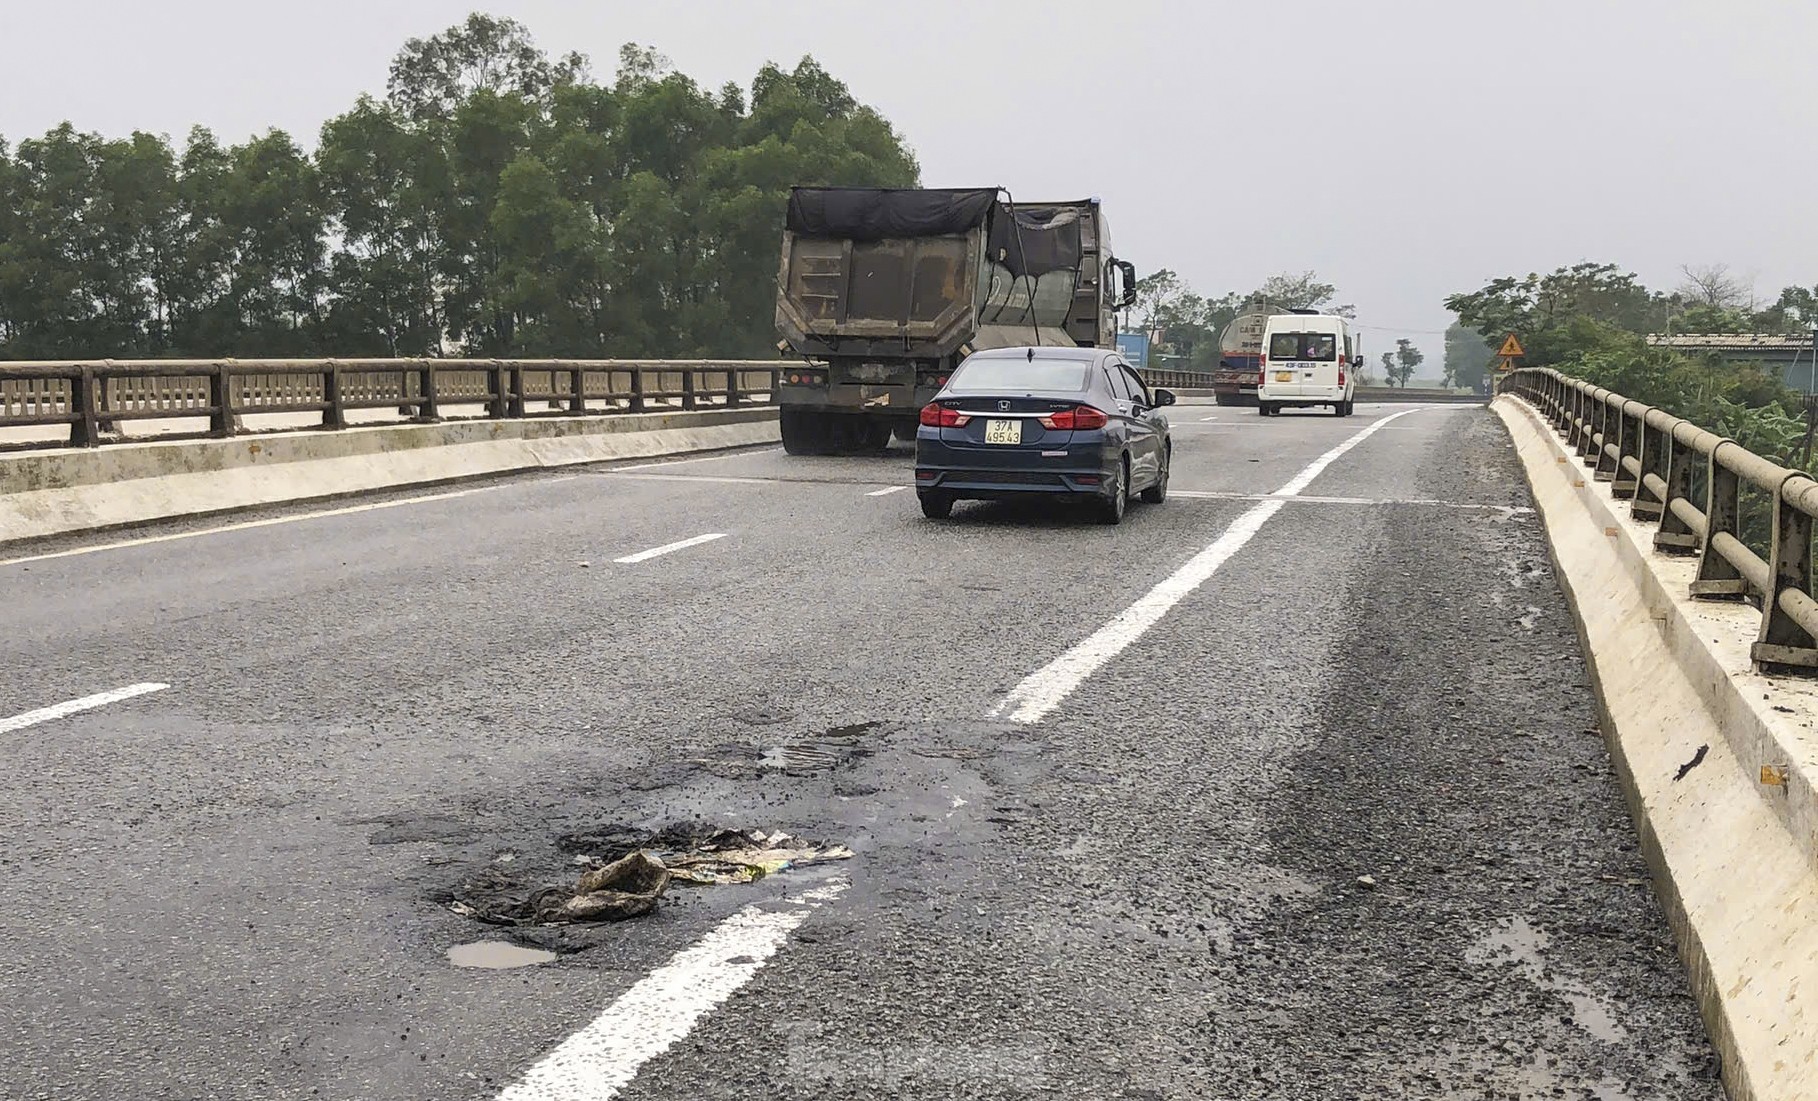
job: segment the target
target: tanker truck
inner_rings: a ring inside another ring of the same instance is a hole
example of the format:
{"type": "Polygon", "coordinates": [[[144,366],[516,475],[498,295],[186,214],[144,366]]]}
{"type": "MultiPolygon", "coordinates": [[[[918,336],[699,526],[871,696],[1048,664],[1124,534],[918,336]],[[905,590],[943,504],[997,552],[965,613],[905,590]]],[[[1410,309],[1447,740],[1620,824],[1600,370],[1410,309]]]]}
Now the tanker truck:
{"type": "Polygon", "coordinates": [[[1245,311],[1226,325],[1221,335],[1219,361],[1212,378],[1215,402],[1220,405],[1257,405],[1261,366],[1263,336],[1268,318],[1274,311],[1262,300],[1254,300],[1245,307],[1245,311]]]}
{"type": "Polygon", "coordinates": [[[777,395],[783,444],[790,454],[880,453],[887,449],[892,435],[912,441],[920,408],[933,398],[956,365],[975,350],[1026,345],[1114,347],[1117,314],[1134,299],[1135,268],[1113,255],[1105,217],[1097,199],[1023,204],[997,189],[796,188],[790,194],[782,245],[776,312],[780,351],[800,356],[803,364],[783,370],[777,395]]]}

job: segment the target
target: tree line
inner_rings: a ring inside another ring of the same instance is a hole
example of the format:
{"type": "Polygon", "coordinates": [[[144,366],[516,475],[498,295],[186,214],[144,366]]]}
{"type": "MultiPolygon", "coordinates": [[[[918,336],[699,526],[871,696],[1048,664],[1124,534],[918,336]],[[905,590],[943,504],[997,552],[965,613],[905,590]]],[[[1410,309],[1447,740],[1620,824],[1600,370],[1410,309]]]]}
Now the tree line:
{"type": "Polygon", "coordinates": [[[611,82],[594,82],[584,56],[549,57],[517,22],[476,14],[442,34],[408,41],[391,65],[385,97],[365,97],[323,126],[313,152],[279,129],[233,145],[198,127],[180,145],[148,132],[112,139],[63,125],[11,148],[0,138],[0,358],[374,356],[762,357],[774,353],[773,309],[783,207],[791,184],[916,186],[920,168],[896,130],[810,57],[788,70],[765,64],[749,85],[704,89],[649,48],[626,45],[611,82]]]}

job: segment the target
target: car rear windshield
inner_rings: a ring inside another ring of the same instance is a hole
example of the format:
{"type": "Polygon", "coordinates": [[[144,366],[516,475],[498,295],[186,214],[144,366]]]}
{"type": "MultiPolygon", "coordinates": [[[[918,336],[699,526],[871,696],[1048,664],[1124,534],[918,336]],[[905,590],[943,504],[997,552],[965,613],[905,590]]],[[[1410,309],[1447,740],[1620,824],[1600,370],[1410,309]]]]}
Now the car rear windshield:
{"type": "Polygon", "coordinates": [[[1337,335],[1332,333],[1288,332],[1275,332],[1270,337],[1269,356],[1271,360],[1301,360],[1327,362],[1337,359],[1337,335]]]}
{"type": "Polygon", "coordinates": [[[1087,365],[1077,360],[1005,358],[981,358],[964,363],[951,379],[950,389],[967,392],[1031,392],[1040,391],[1077,392],[1086,389],[1087,365]]]}

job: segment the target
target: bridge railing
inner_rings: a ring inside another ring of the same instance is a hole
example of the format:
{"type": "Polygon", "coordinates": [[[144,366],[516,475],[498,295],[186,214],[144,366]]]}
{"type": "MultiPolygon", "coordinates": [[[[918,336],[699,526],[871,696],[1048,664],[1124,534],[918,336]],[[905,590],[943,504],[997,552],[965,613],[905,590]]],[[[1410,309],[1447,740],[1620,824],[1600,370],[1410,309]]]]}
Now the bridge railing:
{"type": "Polygon", "coordinates": [[[1752,659],[1763,673],[1818,672],[1818,601],[1813,598],[1813,520],[1818,517],[1818,480],[1754,454],[1736,443],[1656,408],[1549,369],[1521,369],[1504,378],[1500,389],[1523,397],[1548,418],[1598,480],[1611,482],[1613,496],[1630,502],[1633,518],[1655,525],[1654,547],[1662,553],[1699,556],[1699,565],[1690,593],[1701,599],[1749,600],[1763,611],[1752,659]],[[1765,558],[1745,542],[1745,508],[1766,508],[1770,530],[1765,558]]]}
{"type": "Polygon", "coordinates": [[[240,431],[239,417],[268,414],[319,414],[322,427],[345,428],[349,412],[386,409],[402,417],[430,421],[463,407],[484,418],[736,407],[770,404],[789,364],[776,361],[700,360],[687,361],[374,359],[175,360],[21,362],[0,364],[0,428],[69,425],[69,445],[87,447],[105,443],[103,432],[124,421],[207,418],[209,436],[228,436],[240,431]]]}
{"type": "MultiPolygon", "coordinates": [[[[506,418],[773,405],[781,382],[795,364],[773,360],[638,360],[418,359],[110,360],[0,363],[0,429],[67,426],[69,446],[93,447],[110,441],[107,435],[125,421],[195,419],[201,436],[224,437],[244,431],[240,419],[247,415],[318,414],[323,428],[346,428],[350,411],[389,410],[401,418],[429,421],[467,416],[506,418]]],[[[1209,386],[1209,374],[1153,369],[1142,373],[1152,386],[1209,386]]],[[[43,441],[0,442],[0,449],[43,445],[43,441]]]]}

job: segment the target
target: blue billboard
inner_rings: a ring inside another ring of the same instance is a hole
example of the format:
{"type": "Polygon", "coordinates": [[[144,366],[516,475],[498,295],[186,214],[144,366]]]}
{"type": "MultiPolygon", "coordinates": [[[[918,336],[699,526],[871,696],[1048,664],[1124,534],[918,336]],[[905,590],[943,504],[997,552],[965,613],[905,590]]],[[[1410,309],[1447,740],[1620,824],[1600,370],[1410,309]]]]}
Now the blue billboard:
{"type": "Polygon", "coordinates": [[[1118,333],[1116,338],[1117,348],[1126,360],[1139,369],[1146,369],[1150,343],[1148,333],[1118,333]]]}

